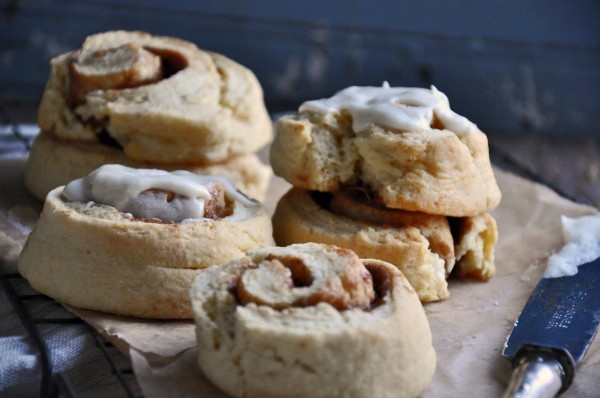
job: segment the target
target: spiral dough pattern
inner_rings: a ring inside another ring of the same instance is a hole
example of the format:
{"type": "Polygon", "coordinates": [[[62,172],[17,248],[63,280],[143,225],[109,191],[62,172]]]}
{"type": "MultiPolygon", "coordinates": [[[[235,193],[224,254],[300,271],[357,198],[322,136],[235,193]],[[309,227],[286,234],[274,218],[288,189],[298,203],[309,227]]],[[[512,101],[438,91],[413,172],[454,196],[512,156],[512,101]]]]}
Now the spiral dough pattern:
{"type": "Polygon", "coordinates": [[[234,397],[317,397],[345,396],[362,397],[415,397],[422,394],[431,381],[436,363],[429,326],[422,307],[414,290],[394,265],[378,260],[362,260],[352,251],[329,245],[308,243],[279,247],[266,247],[249,251],[245,257],[220,266],[210,267],[199,274],[192,287],[191,298],[197,328],[198,362],[203,372],[219,389],[234,397]]]}

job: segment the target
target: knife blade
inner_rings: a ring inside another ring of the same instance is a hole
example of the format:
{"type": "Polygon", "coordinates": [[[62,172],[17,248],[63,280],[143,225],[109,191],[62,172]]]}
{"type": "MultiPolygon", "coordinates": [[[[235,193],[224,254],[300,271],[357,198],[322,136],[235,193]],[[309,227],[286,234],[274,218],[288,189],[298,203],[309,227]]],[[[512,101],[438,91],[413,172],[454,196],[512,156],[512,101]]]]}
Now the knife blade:
{"type": "Polygon", "coordinates": [[[596,334],[600,323],[600,258],[579,267],[576,275],[553,278],[542,278],[532,293],[527,303],[515,323],[512,331],[508,337],[502,355],[513,361],[513,374],[504,397],[553,397],[565,391],[572,383],[576,368],[580,363],[596,334]]]}

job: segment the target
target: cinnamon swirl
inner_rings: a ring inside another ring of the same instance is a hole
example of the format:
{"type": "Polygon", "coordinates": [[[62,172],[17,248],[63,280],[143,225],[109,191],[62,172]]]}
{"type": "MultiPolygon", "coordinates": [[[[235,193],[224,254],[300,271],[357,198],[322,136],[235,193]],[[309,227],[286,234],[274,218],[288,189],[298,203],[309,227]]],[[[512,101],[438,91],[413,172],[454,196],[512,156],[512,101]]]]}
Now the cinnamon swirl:
{"type": "Polygon", "coordinates": [[[243,66],[219,54],[204,51],[187,41],[140,32],[112,31],[89,36],[80,49],[52,58],[50,75],[39,107],[38,118],[41,133],[35,142],[27,164],[26,183],[29,190],[42,200],[51,189],[70,182],[64,178],[81,178],[103,164],[117,163],[134,167],[173,170],[185,169],[198,173],[218,169],[220,174],[231,176],[239,189],[253,197],[263,201],[271,175],[270,167],[260,163],[254,153],[271,139],[272,124],[266,109],[260,84],[252,72],[243,66]]]}
{"type": "Polygon", "coordinates": [[[423,309],[414,290],[395,266],[379,260],[362,260],[352,251],[334,246],[309,243],[280,247],[267,247],[249,251],[246,257],[204,270],[193,283],[191,297],[196,325],[199,366],[209,380],[226,393],[235,397],[324,397],[341,396],[364,397],[417,397],[427,389],[435,370],[436,358],[429,326],[423,309]]]}

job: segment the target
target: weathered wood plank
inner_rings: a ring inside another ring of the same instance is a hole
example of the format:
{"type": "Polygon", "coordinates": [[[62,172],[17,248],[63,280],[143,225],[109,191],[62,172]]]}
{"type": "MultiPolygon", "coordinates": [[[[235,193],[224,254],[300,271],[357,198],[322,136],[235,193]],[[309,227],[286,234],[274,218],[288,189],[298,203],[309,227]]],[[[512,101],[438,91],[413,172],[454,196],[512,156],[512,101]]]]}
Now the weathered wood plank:
{"type": "Polygon", "coordinates": [[[297,1],[214,1],[102,0],[81,1],[40,0],[18,2],[9,14],[6,8],[0,27],[0,100],[22,100],[36,102],[41,94],[48,72],[48,61],[52,56],[78,47],[87,34],[114,29],[137,29],[191,40],[203,48],[220,52],[251,68],[262,82],[268,106],[272,111],[295,108],[302,100],[325,96],[349,85],[378,85],[386,79],[393,85],[422,86],[434,84],[448,95],[454,109],[475,121],[484,130],[515,132],[525,130],[556,134],[600,134],[589,126],[600,125],[600,112],[595,111],[600,101],[600,3],[592,1],[562,2],[540,0],[491,2],[465,0],[449,3],[441,1],[372,1],[324,2],[315,0],[297,1]]]}

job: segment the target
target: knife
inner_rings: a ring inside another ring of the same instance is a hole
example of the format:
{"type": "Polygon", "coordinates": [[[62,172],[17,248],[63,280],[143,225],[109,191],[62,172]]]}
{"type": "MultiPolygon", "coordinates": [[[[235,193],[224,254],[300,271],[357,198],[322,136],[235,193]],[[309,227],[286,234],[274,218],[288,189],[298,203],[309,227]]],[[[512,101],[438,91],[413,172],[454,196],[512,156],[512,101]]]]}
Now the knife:
{"type": "Polygon", "coordinates": [[[553,397],[565,391],[572,384],[576,367],[580,364],[598,329],[600,321],[600,258],[578,267],[578,274],[554,278],[542,278],[536,287],[516,322],[505,344],[503,355],[513,361],[513,372],[508,388],[503,397],[521,398],[530,397],[540,398],[553,397]]]}

